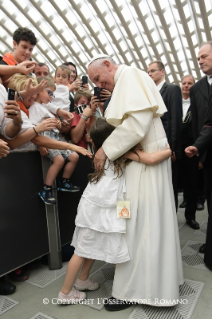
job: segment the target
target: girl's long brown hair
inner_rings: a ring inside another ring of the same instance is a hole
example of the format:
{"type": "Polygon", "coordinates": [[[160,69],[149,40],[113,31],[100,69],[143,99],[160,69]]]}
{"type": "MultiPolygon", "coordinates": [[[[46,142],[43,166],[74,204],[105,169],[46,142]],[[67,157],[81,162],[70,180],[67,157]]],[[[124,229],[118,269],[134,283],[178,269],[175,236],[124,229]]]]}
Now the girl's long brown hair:
{"type": "MultiPolygon", "coordinates": [[[[93,125],[90,131],[90,136],[92,139],[94,146],[95,154],[107,138],[113,131],[115,127],[111,125],[103,118],[98,118],[94,124],[93,125]]],[[[113,161],[114,167],[114,173],[116,176],[116,178],[122,176],[124,167],[132,161],[128,159],[124,159],[124,155],[113,161]]],[[[100,171],[89,174],[89,181],[95,183],[97,183],[104,174],[105,167],[103,167],[100,171]]],[[[130,150],[139,156],[136,151],[136,149],[142,149],[140,145],[139,144],[135,146],[130,150]]]]}

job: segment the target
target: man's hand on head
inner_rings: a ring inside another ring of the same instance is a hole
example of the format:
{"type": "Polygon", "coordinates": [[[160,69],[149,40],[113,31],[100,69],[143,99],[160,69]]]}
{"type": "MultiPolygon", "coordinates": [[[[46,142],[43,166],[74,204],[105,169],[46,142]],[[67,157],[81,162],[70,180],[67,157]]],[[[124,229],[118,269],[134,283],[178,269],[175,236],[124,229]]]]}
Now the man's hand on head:
{"type": "Polygon", "coordinates": [[[96,152],[94,159],[94,164],[96,172],[97,171],[101,171],[99,170],[103,169],[105,162],[107,157],[102,147],[96,152]]]}

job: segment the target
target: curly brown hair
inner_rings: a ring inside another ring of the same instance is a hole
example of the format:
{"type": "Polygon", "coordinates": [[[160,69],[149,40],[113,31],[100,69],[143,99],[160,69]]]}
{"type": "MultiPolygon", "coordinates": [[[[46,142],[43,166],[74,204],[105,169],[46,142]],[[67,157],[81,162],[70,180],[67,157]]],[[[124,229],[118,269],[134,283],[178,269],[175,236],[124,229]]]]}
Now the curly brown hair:
{"type": "MultiPolygon", "coordinates": [[[[94,124],[93,125],[90,132],[90,136],[92,139],[94,146],[95,154],[102,145],[108,136],[112,133],[115,128],[115,127],[111,125],[107,122],[105,118],[98,118],[94,124]]],[[[126,159],[123,154],[122,156],[113,161],[114,167],[114,174],[117,176],[114,178],[118,178],[122,176],[124,167],[130,163],[131,161],[130,159],[126,159]]],[[[95,183],[97,183],[104,174],[105,169],[108,169],[104,167],[99,171],[95,171],[94,173],[90,174],[89,175],[89,181],[95,183]]],[[[136,150],[142,150],[141,144],[137,144],[137,145],[133,147],[130,151],[131,151],[139,156],[136,150]]],[[[110,165],[111,161],[109,161],[109,165],[108,166],[110,165]]]]}

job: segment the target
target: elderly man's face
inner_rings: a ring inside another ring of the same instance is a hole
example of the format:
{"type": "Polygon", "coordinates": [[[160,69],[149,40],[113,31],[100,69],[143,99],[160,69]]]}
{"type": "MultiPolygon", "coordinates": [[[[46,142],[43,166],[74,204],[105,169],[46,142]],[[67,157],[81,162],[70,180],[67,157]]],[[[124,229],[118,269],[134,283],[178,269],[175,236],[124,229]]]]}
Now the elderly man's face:
{"type": "Polygon", "coordinates": [[[184,77],[182,82],[181,89],[183,95],[188,95],[189,97],[190,93],[190,90],[191,86],[195,85],[194,84],[194,80],[191,76],[188,76],[184,77]]]}
{"type": "Polygon", "coordinates": [[[198,59],[199,65],[203,72],[204,73],[208,75],[212,75],[212,49],[210,44],[205,44],[207,45],[202,46],[199,51],[198,55],[198,59]]]}
{"type": "Polygon", "coordinates": [[[91,81],[99,87],[102,88],[106,89],[112,92],[114,88],[115,85],[114,80],[114,71],[109,61],[104,61],[102,65],[96,67],[91,64],[88,68],[88,75],[91,81]]]}

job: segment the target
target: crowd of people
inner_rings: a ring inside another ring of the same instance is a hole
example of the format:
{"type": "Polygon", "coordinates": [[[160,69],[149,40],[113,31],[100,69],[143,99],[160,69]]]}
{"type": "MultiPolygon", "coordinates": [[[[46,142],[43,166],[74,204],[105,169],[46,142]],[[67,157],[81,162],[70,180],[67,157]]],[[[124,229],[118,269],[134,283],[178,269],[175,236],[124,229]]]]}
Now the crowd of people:
{"type": "MultiPolygon", "coordinates": [[[[87,297],[83,290],[96,290],[100,285],[89,278],[89,272],[95,259],[116,264],[112,295],[105,306],[107,310],[115,311],[127,308],[132,304],[131,300],[148,300],[149,305],[155,306],[158,299],[168,300],[163,306],[174,306],[179,298],[179,286],[184,283],[176,213],[178,206],[178,192],[181,187],[184,192],[184,200],[180,206],[185,208],[185,216],[188,226],[198,230],[199,225],[195,217],[196,210],[203,210],[206,197],[209,212],[212,186],[211,143],[208,137],[211,133],[211,103],[212,61],[212,42],[207,42],[201,46],[198,57],[200,66],[206,76],[195,84],[195,78],[189,74],[183,76],[181,88],[174,84],[168,84],[165,80],[165,65],[160,61],[152,61],[148,66],[147,72],[125,65],[119,65],[108,55],[100,54],[90,60],[87,72],[90,80],[101,89],[101,100],[90,91],[89,84],[78,78],[76,65],[71,62],[65,62],[56,68],[54,76],[50,75],[48,64],[32,62],[31,56],[37,40],[33,32],[26,28],[18,28],[13,35],[13,51],[2,56],[0,63],[0,158],[8,156],[10,151],[39,151],[42,156],[48,156],[52,162],[45,179],[38,194],[45,204],[52,205],[57,204],[52,192],[52,186],[60,170],[64,167],[62,177],[58,183],[58,191],[78,192],[80,187],[72,184],[71,177],[78,162],[79,154],[93,158],[95,170],[91,175],[87,186],[79,202],[72,245],[76,249],[68,265],[64,284],[58,296],[65,304],[75,303],[87,297]],[[127,210],[127,219],[117,217],[118,206],[127,210]],[[7,89],[13,89],[15,100],[8,100],[7,89]],[[76,279],[81,267],[80,277],[76,279]]],[[[200,248],[200,252],[205,254],[205,262],[208,268],[212,269],[211,239],[211,219],[208,226],[206,243],[200,248]]],[[[0,277],[0,295],[9,294],[15,292],[15,286],[0,277]]],[[[10,274],[14,280],[26,280],[20,268],[10,274]]]]}

